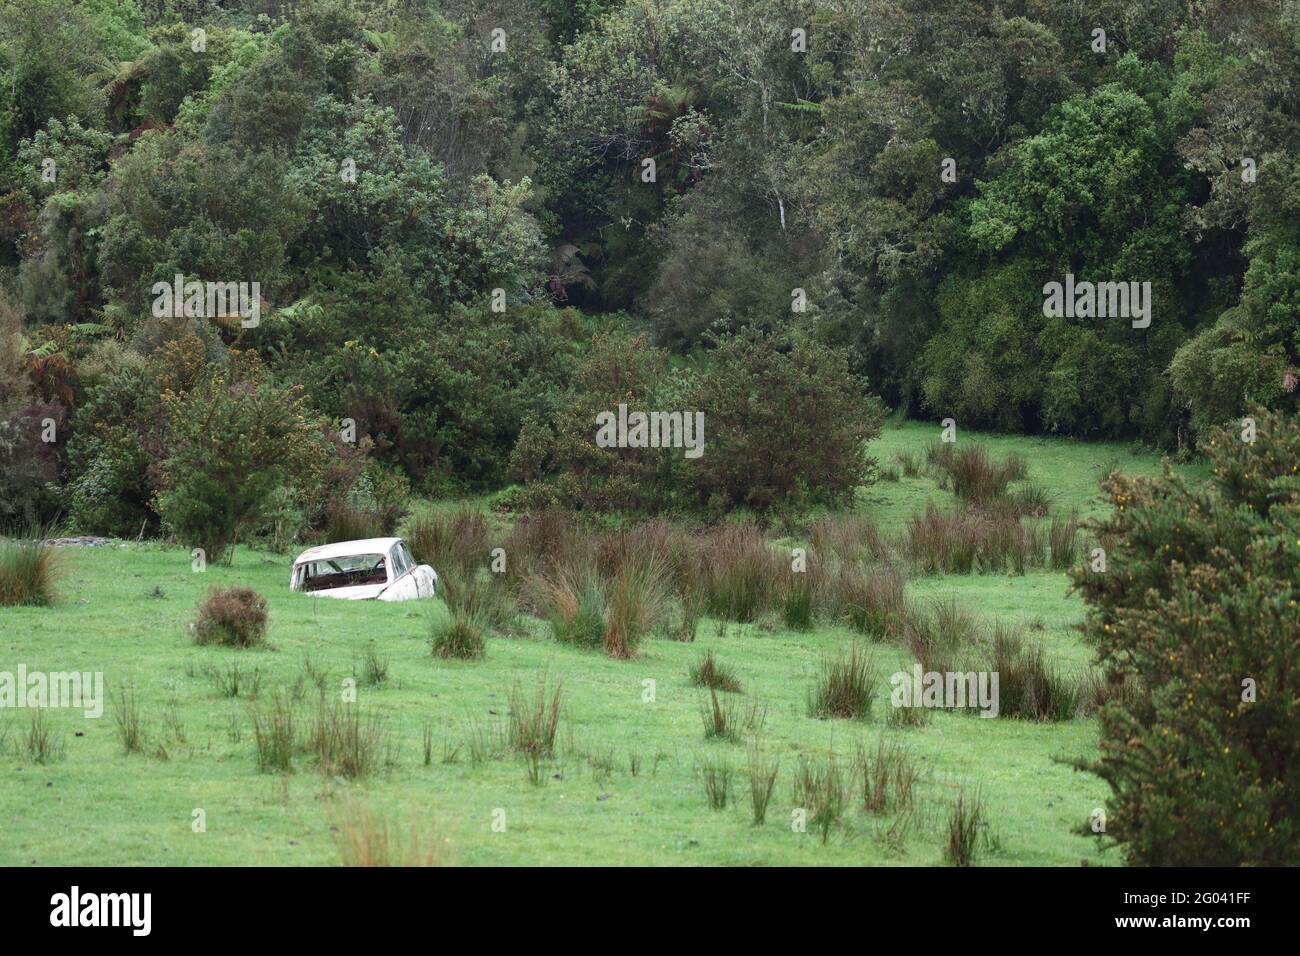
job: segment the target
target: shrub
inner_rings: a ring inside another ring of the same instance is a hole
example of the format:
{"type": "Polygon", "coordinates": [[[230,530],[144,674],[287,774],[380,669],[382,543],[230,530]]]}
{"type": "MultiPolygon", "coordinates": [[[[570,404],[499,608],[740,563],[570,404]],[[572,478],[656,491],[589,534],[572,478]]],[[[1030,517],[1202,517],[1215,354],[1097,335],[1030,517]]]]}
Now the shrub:
{"type": "Polygon", "coordinates": [[[265,638],[268,616],[266,599],[251,588],[233,586],[222,589],[214,587],[199,607],[193,630],[195,642],[202,645],[215,643],[223,646],[248,647],[262,644],[265,638]]]}
{"type": "Polygon", "coordinates": [[[183,543],[203,548],[212,561],[232,559],[234,545],[244,530],[255,527],[272,500],[274,490],[313,468],[311,424],[305,419],[305,403],[299,387],[278,387],[270,382],[253,353],[238,353],[228,366],[211,366],[192,389],[182,394],[163,393],[168,425],[169,456],[163,464],[164,487],[157,497],[157,511],[183,543]]]}
{"type": "Polygon", "coordinates": [[[809,693],[808,708],[810,716],[826,718],[866,719],[876,694],[875,684],[878,676],[869,655],[855,642],[846,652],[824,659],[820,674],[809,693]]]}
{"type": "Polygon", "coordinates": [[[65,571],[61,554],[34,535],[26,540],[0,538],[0,606],[45,606],[53,603],[56,597],[55,584],[65,571]]]}
{"type": "Polygon", "coordinates": [[[736,693],[741,692],[741,684],[731,668],[719,662],[713,652],[709,649],[700,660],[689,667],[690,680],[694,685],[736,693]]]}
{"type": "Polygon", "coordinates": [[[1256,441],[1243,441],[1239,423],[1214,432],[1201,447],[1209,459],[1209,479],[1107,477],[1102,485],[1113,510],[1088,526],[1107,551],[1107,572],[1097,573],[1081,562],[1070,573],[1088,608],[1082,630],[1097,649],[1099,665],[1115,681],[1133,682],[1145,692],[1116,696],[1100,710],[1100,755],[1085,765],[1108,783],[1107,836],[1120,844],[1131,863],[1147,865],[1295,865],[1300,862],[1300,794],[1294,771],[1300,764],[1300,670],[1295,666],[1296,634],[1300,634],[1300,603],[1296,591],[1300,504],[1296,473],[1300,452],[1300,421],[1252,406],[1256,441]]]}
{"type": "Polygon", "coordinates": [[[831,504],[849,500],[858,486],[865,483],[874,462],[865,455],[865,444],[879,434],[884,410],[875,402],[865,399],[865,382],[851,371],[846,350],[831,348],[801,336],[762,335],[749,330],[718,341],[711,364],[685,398],[684,407],[703,411],[708,428],[706,453],[691,462],[690,475],[699,501],[764,509],[807,500],[831,504]]]}

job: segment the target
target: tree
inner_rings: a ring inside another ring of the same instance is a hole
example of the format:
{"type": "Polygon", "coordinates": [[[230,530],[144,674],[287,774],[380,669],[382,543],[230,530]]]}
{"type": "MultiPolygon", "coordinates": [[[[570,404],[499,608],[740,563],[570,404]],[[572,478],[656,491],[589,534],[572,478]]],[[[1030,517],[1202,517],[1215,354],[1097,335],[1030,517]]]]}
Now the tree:
{"type": "Polygon", "coordinates": [[[259,519],[273,492],[319,464],[311,453],[314,429],[306,414],[300,388],[273,384],[253,353],[233,352],[230,364],[209,369],[194,387],[183,394],[164,391],[163,403],[167,413],[169,456],[164,465],[163,490],[158,494],[156,507],[164,522],[185,544],[203,548],[211,560],[231,561],[239,535],[259,519]]]}

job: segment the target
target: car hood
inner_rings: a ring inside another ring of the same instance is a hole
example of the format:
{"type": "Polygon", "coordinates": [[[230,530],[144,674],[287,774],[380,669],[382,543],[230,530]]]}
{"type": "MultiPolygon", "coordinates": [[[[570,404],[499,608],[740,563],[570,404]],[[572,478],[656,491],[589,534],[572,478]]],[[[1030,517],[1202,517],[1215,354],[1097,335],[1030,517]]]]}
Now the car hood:
{"type": "Polygon", "coordinates": [[[387,588],[388,584],[376,584],[372,585],[364,585],[327,589],[310,592],[313,596],[320,596],[343,599],[376,599],[387,588]]]}

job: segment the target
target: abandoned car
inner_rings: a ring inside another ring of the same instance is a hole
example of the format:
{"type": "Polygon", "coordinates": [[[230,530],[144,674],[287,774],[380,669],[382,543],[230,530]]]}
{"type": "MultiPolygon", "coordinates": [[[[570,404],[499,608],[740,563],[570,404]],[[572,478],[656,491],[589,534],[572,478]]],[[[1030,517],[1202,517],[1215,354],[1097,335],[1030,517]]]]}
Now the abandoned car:
{"type": "Polygon", "coordinates": [[[437,574],[430,566],[416,563],[402,538],[388,537],[334,543],[307,549],[294,561],[290,590],[334,598],[397,601],[433,597],[437,587],[437,574]]]}

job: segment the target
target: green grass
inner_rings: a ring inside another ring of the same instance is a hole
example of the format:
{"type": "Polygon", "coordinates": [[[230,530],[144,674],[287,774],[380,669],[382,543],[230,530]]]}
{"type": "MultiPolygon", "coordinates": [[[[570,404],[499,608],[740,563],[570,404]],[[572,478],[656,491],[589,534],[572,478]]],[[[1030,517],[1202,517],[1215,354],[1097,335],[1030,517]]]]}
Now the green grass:
{"type": "MultiPolygon", "coordinates": [[[[442,660],[429,654],[429,614],[446,615],[443,603],[346,602],[289,593],[290,559],[239,548],[233,566],[192,573],[188,550],[141,543],[69,551],[61,601],[50,607],[0,610],[0,670],[103,671],[110,692],[133,684],[142,714],[146,742],[141,753],[125,755],[115,732],[111,700],[99,721],[63,709],[45,714],[66,745],[63,757],[39,766],[16,744],[30,725],[26,711],[0,711],[0,865],[336,864],[339,859],[328,819],[349,797],[392,819],[435,819],[452,862],[463,864],[775,864],[779,865],[942,864],[948,808],[961,789],[980,789],[998,850],[979,862],[998,865],[1071,865],[1121,862],[1072,831],[1106,798],[1106,785],[1051,759],[1095,753],[1096,722],[1033,723],[936,712],[926,728],[886,728],[890,673],[912,666],[908,653],[892,643],[871,646],[883,681],[871,717],[862,722],[807,717],[806,694],[825,655],[849,645],[854,635],[825,625],[794,633],[778,622],[741,625],[704,618],[694,645],[650,638],[630,662],[556,643],[538,621],[522,636],[490,636],[483,661],[442,660]],[[293,774],[259,773],[249,701],[220,697],[203,670],[235,663],[262,671],[258,706],[301,683],[304,726],[317,693],[301,666],[306,656],[327,672],[330,694],[355,672],[371,643],[389,661],[388,678],[380,687],[357,686],[359,705],[383,715],[395,764],[352,784],[322,777],[306,754],[295,757],[293,774]],[[824,846],[815,832],[791,832],[791,785],[800,754],[819,760],[831,747],[846,768],[860,740],[873,752],[880,737],[906,742],[921,769],[916,825],[901,843],[880,838],[884,824],[852,803],[824,846]],[[767,705],[759,742],[782,765],[764,826],[753,827],[747,798],[716,812],[709,808],[697,771],[702,762],[720,758],[743,769],[747,743],[704,740],[699,722],[700,691],[687,676],[691,664],[711,648],[744,677],[745,698],[767,705]],[[530,784],[524,760],[509,755],[473,763],[465,745],[470,725],[504,728],[513,683],[530,692],[544,673],[564,684],[564,714],[554,759],[543,764],[541,785],[530,784]],[[185,633],[199,599],[213,585],[251,585],[269,600],[267,648],[245,650],[195,645],[185,633]],[[207,832],[191,832],[193,810],[205,810],[207,832]],[[493,832],[493,812],[505,810],[506,832],[493,832]],[[432,761],[423,762],[426,726],[432,738],[432,761]],[[643,702],[646,679],[655,681],[655,701],[643,702]]],[[[1071,629],[1082,613],[1060,573],[912,579],[909,597],[951,595],[981,618],[1019,621],[1066,669],[1084,665],[1090,656],[1071,629]]],[[[1127,471],[1155,473],[1159,462],[1115,446],[1000,438],[987,441],[996,455],[1020,449],[1030,460],[1031,478],[1060,493],[1064,506],[1084,506],[1101,461],[1118,460],[1127,471]]],[[[909,509],[945,495],[926,478],[864,489],[862,507],[888,528],[901,524],[909,509]]],[[[883,460],[903,445],[920,449],[938,429],[912,424],[888,432],[873,451],[883,460]]]]}

